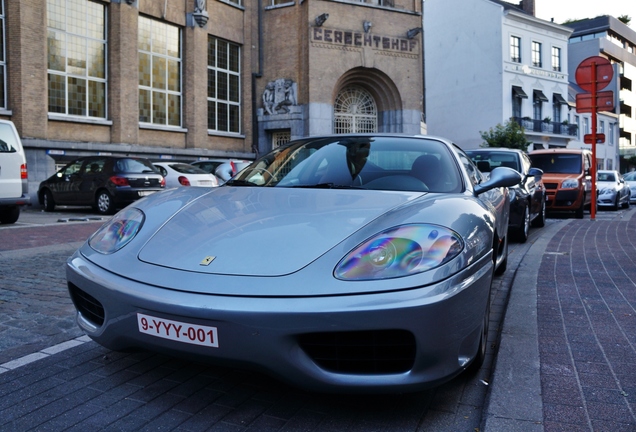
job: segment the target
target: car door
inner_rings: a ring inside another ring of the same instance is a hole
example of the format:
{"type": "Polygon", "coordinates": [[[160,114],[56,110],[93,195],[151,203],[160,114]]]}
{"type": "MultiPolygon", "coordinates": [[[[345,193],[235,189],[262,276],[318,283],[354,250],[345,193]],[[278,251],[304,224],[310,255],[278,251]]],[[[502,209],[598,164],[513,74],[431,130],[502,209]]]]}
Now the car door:
{"type": "Polygon", "coordinates": [[[104,167],[106,162],[103,157],[99,158],[90,158],[85,160],[78,179],[76,199],[76,203],[80,205],[93,205],[97,189],[105,183],[104,176],[106,175],[104,172],[104,167]]]}
{"type": "Polygon", "coordinates": [[[63,168],[55,175],[55,179],[48,185],[53,195],[54,201],[59,204],[73,205],[77,200],[77,191],[80,172],[84,161],[81,158],[70,163],[63,168]]]}
{"type": "Polygon", "coordinates": [[[543,184],[541,178],[530,174],[530,170],[532,166],[530,158],[524,154],[519,155],[522,168],[522,174],[524,177],[523,181],[530,197],[530,211],[531,215],[535,215],[542,211],[542,205],[544,197],[544,193],[543,184]]]}

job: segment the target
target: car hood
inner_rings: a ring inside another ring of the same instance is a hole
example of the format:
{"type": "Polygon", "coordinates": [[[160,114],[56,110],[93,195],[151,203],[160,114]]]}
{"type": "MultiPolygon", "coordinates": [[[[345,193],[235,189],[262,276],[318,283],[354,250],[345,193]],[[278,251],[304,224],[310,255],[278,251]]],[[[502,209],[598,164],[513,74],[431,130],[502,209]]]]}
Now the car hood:
{"type": "Polygon", "coordinates": [[[293,273],[308,265],[375,219],[391,210],[423,195],[422,193],[341,190],[233,187],[221,187],[194,200],[179,211],[153,234],[139,252],[138,258],[145,263],[184,271],[213,274],[253,276],[278,276],[293,273]]]}

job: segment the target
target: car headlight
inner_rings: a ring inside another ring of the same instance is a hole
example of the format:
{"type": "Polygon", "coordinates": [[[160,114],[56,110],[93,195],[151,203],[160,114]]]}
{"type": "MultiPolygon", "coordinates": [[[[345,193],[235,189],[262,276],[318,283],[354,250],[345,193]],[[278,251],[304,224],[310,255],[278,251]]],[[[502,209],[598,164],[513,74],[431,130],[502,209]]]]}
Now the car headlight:
{"type": "Polygon", "coordinates": [[[135,208],[127,208],[115,215],[110,221],[105,224],[95,233],[91,237],[88,242],[89,246],[96,251],[103,254],[111,254],[121,249],[132,240],[139,231],[143,224],[145,219],[143,212],[135,208]]]}
{"type": "Polygon", "coordinates": [[[561,187],[565,189],[572,189],[577,188],[579,187],[579,183],[578,179],[567,179],[563,181],[561,187]]]}
{"type": "Polygon", "coordinates": [[[392,228],[378,234],[364,242],[344,257],[336,267],[334,274],[336,278],[344,280],[369,280],[395,278],[411,275],[433,269],[451,260],[461,252],[464,246],[463,240],[456,232],[440,226],[420,224],[416,225],[406,225],[392,228]]]}

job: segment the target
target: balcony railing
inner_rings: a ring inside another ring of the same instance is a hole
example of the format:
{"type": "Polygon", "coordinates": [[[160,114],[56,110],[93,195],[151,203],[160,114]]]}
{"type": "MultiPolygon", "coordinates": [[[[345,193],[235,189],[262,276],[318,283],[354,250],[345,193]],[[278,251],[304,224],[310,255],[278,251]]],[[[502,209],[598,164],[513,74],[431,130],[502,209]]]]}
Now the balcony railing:
{"type": "Polygon", "coordinates": [[[525,118],[513,117],[513,120],[521,126],[527,131],[560,135],[573,136],[577,136],[578,126],[574,124],[565,124],[558,122],[546,122],[543,120],[529,119],[525,118]]]}

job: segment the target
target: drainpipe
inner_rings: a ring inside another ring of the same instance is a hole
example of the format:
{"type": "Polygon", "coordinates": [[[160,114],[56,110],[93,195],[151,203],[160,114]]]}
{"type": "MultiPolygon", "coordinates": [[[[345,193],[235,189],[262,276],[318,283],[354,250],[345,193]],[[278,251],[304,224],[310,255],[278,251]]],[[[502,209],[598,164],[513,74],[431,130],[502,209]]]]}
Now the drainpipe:
{"type": "Polygon", "coordinates": [[[257,158],[259,154],[258,142],[259,140],[258,128],[257,109],[256,80],[262,77],[263,73],[263,57],[264,57],[262,44],[263,34],[262,24],[263,16],[262,0],[258,0],[258,72],[253,72],[251,81],[252,91],[252,145],[251,147],[257,158]]]}

